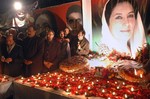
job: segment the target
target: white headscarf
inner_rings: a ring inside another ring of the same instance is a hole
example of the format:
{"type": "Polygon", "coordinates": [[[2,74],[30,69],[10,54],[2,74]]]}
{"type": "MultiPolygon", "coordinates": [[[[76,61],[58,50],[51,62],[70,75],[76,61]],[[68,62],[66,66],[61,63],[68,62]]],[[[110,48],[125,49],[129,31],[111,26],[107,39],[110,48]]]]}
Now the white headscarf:
{"type": "MultiPolygon", "coordinates": [[[[146,45],[146,41],[145,34],[143,26],[139,12],[138,11],[136,22],[136,24],[133,35],[129,40],[131,53],[130,51],[130,54],[132,58],[135,58],[136,56],[137,50],[140,50],[144,45],[145,43],[146,45]]],[[[108,0],[105,5],[103,10],[102,19],[102,38],[101,42],[107,45],[111,51],[112,50],[115,49],[117,51],[122,52],[120,51],[126,52],[125,50],[127,46],[123,46],[120,41],[116,41],[118,40],[116,39],[112,36],[112,34],[109,29],[108,25],[106,21],[105,14],[105,10],[107,5],[109,1],[110,0],[108,0]]]]}

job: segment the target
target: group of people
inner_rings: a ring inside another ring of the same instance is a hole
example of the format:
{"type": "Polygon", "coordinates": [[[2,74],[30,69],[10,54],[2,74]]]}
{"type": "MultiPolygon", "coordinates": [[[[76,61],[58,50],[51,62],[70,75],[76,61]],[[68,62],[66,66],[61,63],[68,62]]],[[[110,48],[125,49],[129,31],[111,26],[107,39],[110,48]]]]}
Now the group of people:
{"type": "MultiPolygon", "coordinates": [[[[63,60],[72,56],[77,55],[88,55],[89,51],[90,51],[89,47],[89,43],[87,39],[85,37],[85,33],[84,29],[80,29],[77,33],[72,33],[70,32],[75,32],[68,27],[67,27],[59,32],[59,37],[56,38],[55,33],[49,26],[45,24],[44,29],[44,31],[38,35],[36,35],[36,30],[34,26],[29,26],[27,29],[27,36],[20,45],[22,46],[19,46],[15,41],[14,37],[15,36],[10,33],[6,36],[6,41],[1,44],[1,51],[2,73],[4,73],[11,76],[17,76],[21,74],[21,73],[26,75],[28,76],[43,72],[46,72],[55,70],[59,68],[59,63],[63,60]]],[[[102,37],[101,42],[106,45],[109,49],[110,51],[115,50],[120,53],[126,53],[124,54],[133,58],[136,58],[138,51],[141,48],[145,47],[144,45],[147,43],[144,29],[140,15],[138,11],[138,7],[136,1],[132,0],[108,0],[105,5],[103,10],[102,19],[102,37]]]]}
{"type": "Polygon", "coordinates": [[[58,69],[59,67],[59,63],[65,59],[72,57],[70,56],[79,55],[88,55],[89,51],[89,43],[87,39],[85,37],[85,32],[83,29],[78,32],[76,36],[72,35],[70,30],[66,27],[64,30],[60,31],[60,33],[59,37],[55,37],[55,32],[50,28],[44,29],[46,30],[41,33],[43,35],[36,35],[36,28],[32,25],[27,27],[27,37],[21,41],[23,42],[19,44],[18,44],[14,36],[11,32],[6,34],[6,37],[1,44],[0,51],[1,49],[1,73],[4,74],[14,77],[21,75],[25,76],[29,76],[34,75],[39,73],[50,72],[58,69]]]}

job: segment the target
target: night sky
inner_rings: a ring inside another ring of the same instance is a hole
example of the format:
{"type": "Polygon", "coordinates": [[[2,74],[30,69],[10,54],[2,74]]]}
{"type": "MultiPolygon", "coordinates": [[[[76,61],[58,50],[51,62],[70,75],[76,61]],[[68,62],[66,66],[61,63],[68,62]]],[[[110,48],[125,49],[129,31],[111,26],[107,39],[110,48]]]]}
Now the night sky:
{"type": "MultiPolygon", "coordinates": [[[[26,5],[31,4],[36,1],[40,1],[39,2],[38,8],[44,8],[45,7],[57,5],[69,2],[78,1],[80,0],[19,0],[23,2],[23,4],[28,4],[26,5]]],[[[13,5],[14,1],[18,1],[16,0],[0,0],[0,13],[4,13],[8,10],[13,8],[13,5]]]]}

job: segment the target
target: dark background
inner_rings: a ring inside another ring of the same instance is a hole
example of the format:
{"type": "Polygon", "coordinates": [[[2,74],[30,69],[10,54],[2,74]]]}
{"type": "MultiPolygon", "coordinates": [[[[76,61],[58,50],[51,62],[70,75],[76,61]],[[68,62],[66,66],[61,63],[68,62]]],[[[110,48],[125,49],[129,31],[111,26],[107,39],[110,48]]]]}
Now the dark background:
{"type": "MultiPolygon", "coordinates": [[[[38,8],[42,8],[50,6],[58,5],[61,4],[75,1],[79,1],[80,0],[18,0],[19,1],[21,1],[23,4],[24,5],[32,4],[33,2],[38,1],[39,3],[38,8]]],[[[16,1],[18,1],[16,0],[0,0],[0,13],[4,13],[8,10],[13,8],[13,3],[16,1]]]]}

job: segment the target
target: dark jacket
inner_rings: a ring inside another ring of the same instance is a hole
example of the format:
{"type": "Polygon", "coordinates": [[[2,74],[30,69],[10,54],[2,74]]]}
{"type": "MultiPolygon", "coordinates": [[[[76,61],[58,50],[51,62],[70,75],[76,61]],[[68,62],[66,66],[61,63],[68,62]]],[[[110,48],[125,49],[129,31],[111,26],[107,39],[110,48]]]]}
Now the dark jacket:
{"type": "Polygon", "coordinates": [[[45,41],[44,56],[43,60],[44,59],[46,61],[53,63],[53,66],[49,68],[51,69],[49,69],[44,66],[43,65],[43,70],[41,71],[46,72],[55,70],[59,68],[58,65],[59,67],[59,63],[61,59],[60,52],[61,45],[60,44],[57,40],[53,40],[50,42],[46,40],[45,41]]]}
{"type": "Polygon", "coordinates": [[[28,37],[24,39],[23,44],[24,59],[27,60],[32,61],[32,64],[30,66],[26,66],[24,63],[25,69],[25,73],[27,76],[34,75],[40,73],[42,69],[42,65],[44,64],[42,64],[44,49],[44,40],[41,38],[37,36],[35,36],[31,38],[28,37]]]}
{"type": "Polygon", "coordinates": [[[22,47],[16,44],[15,45],[13,49],[12,49],[10,53],[8,53],[7,49],[7,45],[4,45],[2,48],[2,56],[4,56],[6,58],[12,58],[12,62],[8,63],[4,62],[2,65],[2,72],[7,75],[14,77],[21,75],[22,71],[23,61],[23,51],[22,47]]]}

